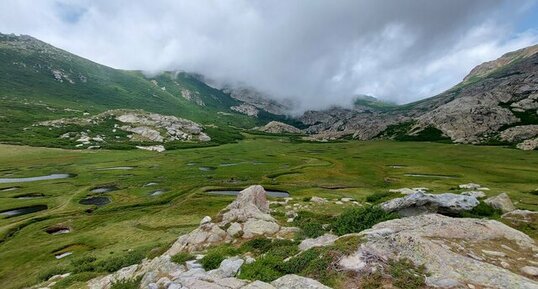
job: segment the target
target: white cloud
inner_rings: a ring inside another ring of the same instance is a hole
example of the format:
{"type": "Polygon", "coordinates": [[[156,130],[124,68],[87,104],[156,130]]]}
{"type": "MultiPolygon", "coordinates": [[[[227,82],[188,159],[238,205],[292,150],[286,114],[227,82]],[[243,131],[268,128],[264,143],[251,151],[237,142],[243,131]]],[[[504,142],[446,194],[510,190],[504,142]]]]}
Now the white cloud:
{"type": "Polygon", "coordinates": [[[154,0],[150,1],[118,1],[20,0],[16,1],[3,1],[0,5],[0,32],[29,34],[74,53],[104,64],[119,68],[153,71],[178,69],[201,73],[218,82],[243,83],[273,95],[276,99],[291,98],[303,109],[322,108],[333,104],[348,105],[354,94],[367,94],[402,103],[428,97],[447,89],[461,80],[476,64],[496,58],[509,51],[537,43],[537,31],[513,31],[520,16],[536,6],[532,0],[518,2],[518,9],[506,9],[514,3],[502,0],[458,0],[434,1],[426,0],[376,1],[354,0],[316,1],[266,1],[246,0],[224,1],[213,0],[199,1],[154,0]]]}

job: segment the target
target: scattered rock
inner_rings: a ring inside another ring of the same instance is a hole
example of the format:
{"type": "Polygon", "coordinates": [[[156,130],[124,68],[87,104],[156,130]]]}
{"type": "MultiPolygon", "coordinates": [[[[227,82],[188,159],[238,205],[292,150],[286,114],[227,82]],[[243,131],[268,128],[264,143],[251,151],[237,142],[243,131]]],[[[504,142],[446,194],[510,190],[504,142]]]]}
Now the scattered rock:
{"type": "Polygon", "coordinates": [[[478,190],[479,190],[480,186],[481,185],[473,183],[469,183],[467,184],[460,184],[459,187],[461,189],[478,190]]]}
{"type": "Polygon", "coordinates": [[[538,276],[538,267],[528,266],[526,266],[521,268],[521,272],[524,272],[522,273],[535,277],[533,276],[538,276]]]}
{"type": "Polygon", "coordinates": [[[327,199],[315,196],[311,197],[310,201],[316,203],[327,203],[328,201],[327,199]]]}
{"type": "Polygon", "coordinates": [[[332,289],[328,287],[313,279],[308,278],[291,274],[293,275],[286,275],[277,279],[270,284],[275,287],[281,289],[332,289]]]}
{"type": "Polygon", "coordinates": [[[206,216],[200,221],[200,225],[202,225],[210,223],[212,220],[213,219],[209,216],[206,216]]]}
{"type": "Polygon", "coordinates": [[[462,192],[461,195],[471,196],[477,198],[482,198],[486,197],[486,194],[482,191],[465,191],[467,192],[462,192]]]}
{"type": "Polygon", "coordinates": [[[381,207],[388,212],[397,212],[402,216],[411,216],[426,213],[438,212],[444,214],[456,214],[461,212],[470,210],[479,204],[478,200],[474,197],[470,196],[451,194],[453,193],[435,194],[426,194],[418,192],[404,197],[391,200],[381,204],[381,207]]]}
{"type": "Polygon", "coordinates": [[[313,239],[306,239],[301,242],[299,246],[300,251],[305,251],[311,248],[316,247],[320,247],[327,246],[333,244],[338,237],[338,236],[330,234],[325,234],[321,236],[313,239]]]}
{"type": "Polygon", "coordinates": [[[504,213],[510,212],[514,210],[515,210],[515,208],[512,202],[509,197],[506,193],[502,193],[498,195],[497,196],[488,198],[484,202],[494,208],[499,209],[504,213]]]}

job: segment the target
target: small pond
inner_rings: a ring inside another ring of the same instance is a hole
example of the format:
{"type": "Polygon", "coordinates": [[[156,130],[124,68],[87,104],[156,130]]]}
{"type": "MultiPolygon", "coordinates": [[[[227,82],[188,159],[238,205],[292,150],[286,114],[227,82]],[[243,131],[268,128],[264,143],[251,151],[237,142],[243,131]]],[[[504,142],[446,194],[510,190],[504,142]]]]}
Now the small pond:
{"type": "Polygon", "coordinates": [[[429,174],[412,173],[408,173],[404,175],[410,177],[414,177],[433,178],[439,178],[448,179],[459,178],[459,176],[455,175],[447,175],[429,174]]]}
{"type": "Polygon", "coordinates": [[[15,199],[24,200],[33,199],[44,198],[45,196],[44,194],[38,193],[32,193],[28,194],[18,195],[14,197],[15,199]]]}
{"type": "Polygon", "coordinates": [[[120,189],[116,186],[99,186],[91,189],[90,192],[95,193],[106,193],[118,190],[120,189]]]}
{"type": "Polygon", "coordinates": [[[206,166],[199,167],[199,170],[204,171],[212,171],[216,170],[216,167],[207,166],[206,166]]]}
{"type": "Polygon", "coordinates": [[[21,187],[15,186],[13,187],[8,187],[0,188],[0,192],[7,192],[16,190],[20,188],[21,187]]]}
{"type": "Polygon", "coordinates": [[[75,176],[71,174],[49,174],[51,175],[33,177],[17,178],[0,178],[0,183],[12,183],[27,182],[40,181],[47,180],[62,179],[67,178],[75,176]]]}
{"type": "MultiPolygon", "coordinates": [[[[209,191],[206,191],[206,193],[214,195],[232,195],[234,196],[239,194],[240,190],[213,190],[209,191]]],[[[283,191],[266,190],[267,195],[271,197],[281,198],[288,197],[289,197],[289,193],[284,191],[283,191]]]]}
{"type": "Polygon", "coordinates": [[[45,232],[52,235],[66,234],[71,232],[71,228],[67,226],[61,225],[56,225],[45,229],[45,232]]]}
{"type": "Polygon", "coordinates": [[[116,167],[102,168],[96,169],[100,171],[113,170],[131,170],[135,168],[136,167],[128,166],[120,166],[116,167]]]}
{"type": "Polygon", "coordinates": [[[157,190],[150,192],[149,195],[152,196],[157,196],[161,195],[165,193],[165,190],[157,190]]]}
{"type": "Polygon", "coordinates": [[[103,206],[110,203],[112,201],[107,197],[102,196],[98,196],[96,197],[87,197],[79,201],[79,204],[86,205],[90,205],[103,206]]]}
{"type": "Polygon", "coordinates": [[[65,253],[56,254],[55,257],[57,259],[61,259],[68,256],[74,254],[71,252],[63,252],[65,253]]]}
{"type": "Polygon", "coordinates": [[[47,205],[33,205],[35,206],[30,206],[13,209],[0,212],[0,215],[8,218],[23,215],[45,210],[48,208],[47,205]]]}

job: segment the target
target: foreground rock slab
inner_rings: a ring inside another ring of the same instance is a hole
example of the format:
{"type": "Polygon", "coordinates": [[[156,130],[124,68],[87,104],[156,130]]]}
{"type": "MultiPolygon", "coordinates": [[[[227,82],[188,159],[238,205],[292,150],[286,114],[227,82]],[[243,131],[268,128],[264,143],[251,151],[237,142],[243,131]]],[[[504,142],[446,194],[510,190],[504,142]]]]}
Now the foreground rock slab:
{"type": "Polygon", "coordinates": [[[417,192],[401,198],[397,198],[386,202],[380,205],[386,212],[397,212],[402,216],[412,216],[427,213],[433,213],[437,212],[447,214],[456,214],[461,212],[470,210],[479,204],[479,202],[474,196],[460,195],[450,193],[438,194],[428,194],[420,192],[417,192]]]}
{"type": "Polygon", "coordinates": [[[418,216],[392,220],[378,224],[372,228],[360,233],[368,239],[355,253],[341,260],[340,265],[347,270],[366,271],[389,259],[407,258],[417,265],[424,265],[430,275],[426,281],[429,286],[444,288],[468,288],[473,285],[477,288],[518,288],[525,289],[538,288],[538,281],[528,278],[534,271],[528,267],[536,259],[535,255],[538,251],[534,241],[528,236],[497,221],[490,220],[459,218],[453,218],[436,214],[426,214],[418,216]],[[495,254],[485,254],[483,250],[487,252],[495,252],[495,254]],[[521,270],[526,273],[528,277],[523,276],[521,270]],[[528,264],[525,268],[522,264],[528,264]]]}

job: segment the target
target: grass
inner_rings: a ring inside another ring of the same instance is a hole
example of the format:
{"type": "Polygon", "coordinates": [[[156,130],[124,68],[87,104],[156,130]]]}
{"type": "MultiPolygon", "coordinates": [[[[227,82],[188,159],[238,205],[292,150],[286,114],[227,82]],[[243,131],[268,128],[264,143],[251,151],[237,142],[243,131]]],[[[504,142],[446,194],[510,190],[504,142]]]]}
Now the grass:
{"type": "Polygon", "coordinates": [[[188,261],[195,259],[195,258],[196,257],[191,254],[185,252],[181,252],[171,257],[171,261],[176,263],[179,264],[183,264],[188,261]]]}
{"type": "Polygon", "coordinates": [[[351,233],[356,233],[370,228],[374,225],[378,223],[392,219],[397,218],[397,213],[388,213],[376,206],[366,206],[362,207],[348,209],[340,215],[336,217],[332,225],[333,231],[338,235],[343,235],[351,233]]]}
{"type": "MultiPolygon", "coordinates": [[[[21,207],[43,204],[48,206],[48,210],[6,219],[0,217],[0,288],[17,289],[34,285],[53,268],[70,268],[72,261],[90,256],[96,259],[92,264],[96,265],[109,260],[111,269],[121,263],[121,256],[139,250],[146,256],[155,255],[179,236],[195,228],[205,215],[214,215],[232,201],[235,197],[203,194],[207,188],[216,189],[237,188],[257,184],[290,192],[296,202],[316,195],[333,200],[348,196],[363,203],[372,192],[381,192],[404,187],[428,187],[434,192],[443,192],[464,183],[474,182],[489,187],[488,197],[506,191],[520,209],[538,210],[538,197],[532,194],[538,181],[538,154],[500,147],[385,141],[322,143],[292,143],[288,137],[280,137],[244,134],[244,139],[237,142],[213,147],[183,149],[160,154],[142,151],[81,151],[6,145],[0,145],[0,178],[36,176],[62,172],[77,174],[74,178],[25,183],[0,184],[0,189],[16,186],[21,187],[12,191],[0,191],[0,211],[21,207]],[[105,194],[113,201],[106,206],[95,208],[78,204],[78,200],[90,195],[90,188],[112,183],[121,189],[105,194]],[[45,229],[60,224],[73,228],[70,234],[50,235],[45,229]],[[407,177],[406,172],[439,175],[455,175],[457,178],[435,178],[407,177]],[[16,195],[43,193],[44,199],[14,199],[16,195]],[[53,252],[72,249],[72,255],[56,261],[53,252]],[[132,170],[98,170],[117,166],[134,166],[132,170]],[[159,196],[150,196],[149,192],[162,188],[167,192],[159,196]],[[201,166],[216,167],[214,171],[200,171],[201,166]],[[156,186],[144,187],[149,182],[157,182],[156,186]],[[391,168],[395,164],[406,166],[401,168],[391,168]],[[224,163],[237,165],[222,167],[224,163]]],[[[341,213],[342,207],[331,202],[316,207],[315,214],[301,216],[295,220],[303,227],[309,223],[332,224],[334,216],[341,213]]],[[[61,288],[79,288],[90,275],[104,273],[83,271],[70,277],[71,283],[61,288]]],[[[294,254],[292,246],[282,246],[283,256],[294,254]]],[[[310,236],[320,234],[311,229],[310,236]]],[[[314,202],[303,202],[313,206],[314,202]]]]}

